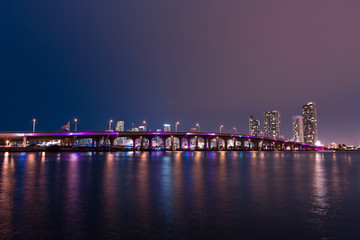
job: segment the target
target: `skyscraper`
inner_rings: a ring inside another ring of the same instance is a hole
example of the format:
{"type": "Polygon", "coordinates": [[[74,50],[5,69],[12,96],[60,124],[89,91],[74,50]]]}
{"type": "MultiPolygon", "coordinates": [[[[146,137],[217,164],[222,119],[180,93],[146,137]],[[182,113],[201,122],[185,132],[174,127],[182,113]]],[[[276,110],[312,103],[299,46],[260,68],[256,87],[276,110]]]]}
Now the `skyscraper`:
{"type": "Polygon", "coordinates": [[[305,143],[311,144],[315,145],[318,139],[317,125],[317,121],[316,106],[314,102],[309,102],[309,103],[303,106],[303,115],[304,135],[304,139],[305,143]]]}
{"type": "Polygon", "coordinates": [[[260,134],[260,121],[256,119],[254,119],[252,115],[250,115],[249,120],[249,135],[254,136],[259,136],[260,134]]]}
{"type": "Polygon", "coordinates": [[[280,127],[281,122],[280,121],[280,112],[276,110],[272,110],[274,111],[264,112],[263,116],[264,126],[264,137],[274,138],[278,139],[281,138],[280,127]]]}
{"type": "MultiPolygon", "coordinates": [[[[116,128],[115,128],[117,132],[123,132],[124,130],[124,121],[117,121],[116,128]]],[[[125,138],[116,138],[115,141],[115,145],[124,145],[125,138]]]]}
{"type": "Polygon", "coordinates": [[[295,142],[304,142],[304,138],[303,121],[303,117],[301,116],[294,116],[292,117],[293,129],[293,137],[295,142]]]}

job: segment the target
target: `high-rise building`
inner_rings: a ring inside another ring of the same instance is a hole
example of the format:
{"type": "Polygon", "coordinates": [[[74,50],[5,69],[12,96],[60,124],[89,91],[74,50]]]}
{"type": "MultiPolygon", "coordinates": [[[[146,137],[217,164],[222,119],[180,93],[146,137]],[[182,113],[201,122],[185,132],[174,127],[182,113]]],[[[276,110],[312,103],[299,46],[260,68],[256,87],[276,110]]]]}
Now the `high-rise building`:
{"type": "Polygon", "coordinates": [[[169,124],[164,124],[164,132],[170,132],[171,130],[171,125],[169,124]]]}
{"type": "Polygon", "coordinates": [[[142,132],[146,131],[146,126],[144,125],[142,125],[138,127],[140,132],[142,132]]]}
{"type": "Polygon", "coordinates": [[[281,138],[280,127],[281,123],[280,118],[280,112],[276,110],[272,110],[274,111],[264,112],[263,116],[264,126],[264,137],[274,138],[278,139],[281,138]]]}
{"type": "Polygon", "coordinates": [[[304,142],[304,138],[303,123],[303,117],[301,116],[294,116],[292,117],[293,131],[293,140],[296,142],[304,142]]]}
{"type": "Polygon", "coordinates": [[[254,119],[252,115],[250,115],[249,120],[249,135],[254,136],[259,136],[260,134],[260,121],[256,119],[254,119]]]}
{"type": "Polygon", "coordinates": [[[304,135],[304,139],[305,143],[311,144],[315,145],[318,139],[317,125],[317,121],[316,106],[314,102],[309,102],[309,103],[303,106],[303,115],[304,135]]]}
{"type": "Polygon", "coordinates": [[[124,121],[117,121],[116,127],[116,131],[120,132],[124,131],[124,121]]]}
{"type": "MultiPolygon", "coordinates": [[[[124,121],[117,121],[116,128],[115,128],[117,132],[123,132],[124,130],[124,121]]],[[[115,141],[115,145],[124,145],[125,138],[116,138],[115,141]]]]}

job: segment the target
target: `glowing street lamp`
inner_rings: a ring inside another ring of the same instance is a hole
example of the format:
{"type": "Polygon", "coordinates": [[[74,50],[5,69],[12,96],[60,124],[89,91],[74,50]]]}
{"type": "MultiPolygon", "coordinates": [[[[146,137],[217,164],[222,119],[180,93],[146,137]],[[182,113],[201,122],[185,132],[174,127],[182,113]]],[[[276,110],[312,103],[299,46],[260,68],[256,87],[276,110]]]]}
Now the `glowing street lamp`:
{"type": "Polygon", "coordinates": [[[36,120],[34,117],[33,122],[33,132],[35,132],[35,128],[36,120]]]}
{"type": "Polygon", "coordinates": [[[143,123],[145,126],[146,132],[148,130],[147,127],[147,123],[144,119],[143,123]]]}
{"type": "Polygon", "coordinates": [[[76,118],[74,119],[75,125],[75,133],[77,130],[77,125],[78,119],[76,118]]]}
{"type": "Polygon", "coordinates": [[[177,129],[177,126],[181,123],[177,122],[176,121],[175,128],[175,132],[179,131],[177,129]]]}
{"type": "Polygon", "coordinates": [[[221,131],[223,127],[223,125],[220,125],[220,129],[219,127],[220,133],[223,131],[221,131]]]}
{"type": "Polygon", "coordinates": [[[113,121],[112,118],[109,122],[109,131],[111,131],[111,125],[113,121]]]}
{"type": "Polygon", "coordinates": [[[233,127],[234,133],[237,134],[237,130],[236,127],[233,127]]]}

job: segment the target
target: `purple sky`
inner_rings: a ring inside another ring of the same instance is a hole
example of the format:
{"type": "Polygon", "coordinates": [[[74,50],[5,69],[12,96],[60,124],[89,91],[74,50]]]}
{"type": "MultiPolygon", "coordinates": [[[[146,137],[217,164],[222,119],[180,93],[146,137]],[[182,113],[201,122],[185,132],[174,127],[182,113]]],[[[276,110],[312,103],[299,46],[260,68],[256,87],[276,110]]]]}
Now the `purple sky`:
{"type": "Polygon", "coordinates": [[[0,6],[0,76],[2,84],[0,91],[3,100],[0,104],[3,114],[0,120],[1,131],[20,130],[31,130],[32,118],[38,118],[38,130],[56,130],[75,116],[79,118],[79,130],[95,130],[107,128],[109,119],[125,120],[126,128],[131,128],[131,122],[138,124],[143,120],[147,120],[151,129],[161,128],[163,123],[181,122],[180,129],[187,130],[199,122],[203,131],[217,131],[221,123],[228,132],[235,126],[243,133],[248,133],[248,118],[251,113],[257,118],[261,118],[264,111],[278,109],[282,115],[282,133],[287,139],[292,134],[291,115],[301,114],[302,105],[310,101],[317,102],[319,139],[324,143],[334,141],[349,144],[360,144],[359,125],[360,114],[358,93],[360,88],[360,1],[310,0],[295,1],[291,0],[207,1],[155,1],[58,1],[34,1],[1,1],[0,6]]]}

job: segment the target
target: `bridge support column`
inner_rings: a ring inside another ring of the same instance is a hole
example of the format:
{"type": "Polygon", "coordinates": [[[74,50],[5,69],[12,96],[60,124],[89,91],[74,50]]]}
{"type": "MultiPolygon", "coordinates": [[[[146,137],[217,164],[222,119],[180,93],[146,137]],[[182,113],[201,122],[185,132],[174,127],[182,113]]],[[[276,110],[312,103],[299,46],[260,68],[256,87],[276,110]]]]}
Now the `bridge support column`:
{"type": "Polygon", "coordinates": [[[112,137],[109,138],[110,143],[110,147],[113,148],[114,147],[114,143],[116,138],[112,137]]]}
{"type": "Polygon", "coordinates": [[[190,150],[191,146],[191,138],[189,137],[185,138],[187,139],[187,149],[190,150]]]}
{"type": "Polygon", "coordinates": [[[237,140],[235,136],[233,139],[233,150],[237,150],[236,141],[237,140]]]}
{"type": "Polygon", "coordinates": [[[69,140],[70,144],[71,147],[75,147],[75,140],[76,138],[75,137],[71,137],[69,140]]]}
{"type": "Polygon", "coordinates": [[[132,138],[133,142],[133,149],[135,152],[136,148],[136,138],[132,138]]]}
{"type": "Polygon", "coordinates": [[[204,150],[209,150],[210,148],[210,139],[209,138],[205,138],[204,136],[204,150]]]}
{"type": "Polygon", "coordinates": [[[220,138],[218,137],[216,137],[216,150],[219,151],[219,144],[220,138]]]}
{"type": "Polygon", "coordinates": [[[253,141],[253,147],[254,145],[253,149],[254,151],[258,151],[259,149],[259,141],[255,140],[251,140],[253,141]]]}
{"type": "Polygon", "coordinates": [[[140,136],[140,151],[144,150],[144,137],[142,136],[140,136]]]}
{"type": "Polygon", "coordinates": [[[224,149],[225,151],[228,150],[228,140],[230,139],[224,138],[224,149]]]}
{"type": "Polygon", "coordinates": [[[103,147],[107,147],[107,142],[109,138],[109,136],[104,136],[103,139],[103,147]]]}
{"type": "Polygon", "coordinates": [[[170,143],[170,150],[173,151],[174,149],[174,136],[171,135],[170,138],[171,142],[170,143]]]}
{"type": "Polygon", "coordinates": [[[148,138],[149,142],[149,150],[152,150],[152,146],[153,148],[152,143],[152,139],[154,138],[150,137],[148,138]]]}
{"type": "Polygon", "coordinates": [[[166,137],[161,137],[163,144],[162,149],[165,150],[166,148],[166,137]]]}
{"type": "Polygon", "coordinates": [[[27,145],[27,138],[25,135],[23,138],[23,147],[26,147],[27,145]]]}
{"type": "Polygon", "coordinates": [[[199,148],[198,144],[199,142],[199,137],[197,136],[195,136],[195,150],[198,150],[199,148]]]}

